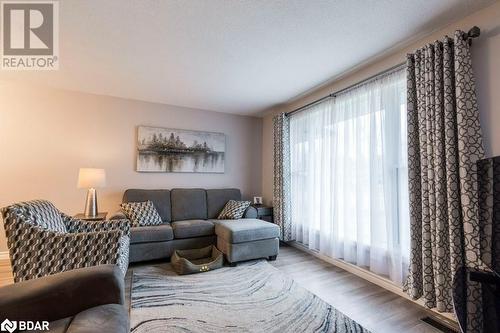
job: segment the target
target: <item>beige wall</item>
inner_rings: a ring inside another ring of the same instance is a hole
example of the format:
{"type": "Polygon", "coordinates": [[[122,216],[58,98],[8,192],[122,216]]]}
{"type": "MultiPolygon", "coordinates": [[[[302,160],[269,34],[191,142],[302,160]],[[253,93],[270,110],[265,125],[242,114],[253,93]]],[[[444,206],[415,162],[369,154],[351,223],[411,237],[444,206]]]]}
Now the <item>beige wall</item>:
{"type": "Polygon", "coordinates": [[[273,183],[273,147],[272,116],[280,112],[287,112],[304,105],[321,97],[360,81],[405,60],[405,55],[422,46],[437,39],[441,39],[447,34],[451,37],[456,29],[461,29],[466,31],[476,24],[482,31],[480,38],[474,40],[472,49],[473,55],[473,63],[477,84],[477,89],[485,147],[488,156],[500,155],[500,2],[467,17],[429,36],[411,44],[400,50],[366,65],[342,78],[315,90],[308,94],[287,104],[277,107],[265,113],[263,126],[262,173],[262,188],[265,203],[270,203],[272,199],[273,183]]]}
{"type": "MultiPolygon", "coordinates": [[[[248,198],[261,193],[261,156],[262,122],[260,118],[239,116],[102,96],[25,86],[18,84],[0,82],[0,150],[1,154],[0,179],[0,207],[19,201],[40,198],[51,200],[62,211],[73,214],[83,211],[86,191],[76,188],[77,176],[79,167],[101,167],[106,169],[108,186],[98,191],[100,210],[112,212],[117,209],[125,188],[222,187],[236,187],[241,189],[244,196],[248,198]],[[173,128],[221,132],[226,134],[226,172],[222,174],[141,173],[135,172],[135,141],[137,125],[147,125],[173,128]]],[[[6,251],[4,231],[0,228],[0,251],[6,251]]]]}
{"type": "MultiPolygon", "coordinates": [[[[76,189],[76,180],[79,167],[92,166],[106,168],[109,186],[99,191],[100,210],[114,211],[120,201],[123,190],[130,187],[149,188],[195,187],[240,187],[247,198],[262,193],[266,203],[271,203],[273,186],[272,115],[279,112],[292,110],[329,93],[350,85],[403,61],[407,53],[447,34],[452,35],[455,29],[467,29],[476,24],[482,29],[482,36],[473,42],[473,54],[481,116],[487,155],[500,155],[500,3],[496,3],[398,51],[366,65],[355,71],[296,100],[267,112],[263,122],[259,119],[123,99],[32,87],[12,83],[0,82],[0,150],[2,159],[0,169],[0,207],[17,201],[41,198],[52,200],[62,211],[73,214],[83,210],[85,190],[76,189]],[[147,125],[222,132],[227,135],[226,174],[148,174],[135,172],[135,126],[147,125]]],[[[4,233],[0,226],[0,252],[6,249],[4,233]]]]}

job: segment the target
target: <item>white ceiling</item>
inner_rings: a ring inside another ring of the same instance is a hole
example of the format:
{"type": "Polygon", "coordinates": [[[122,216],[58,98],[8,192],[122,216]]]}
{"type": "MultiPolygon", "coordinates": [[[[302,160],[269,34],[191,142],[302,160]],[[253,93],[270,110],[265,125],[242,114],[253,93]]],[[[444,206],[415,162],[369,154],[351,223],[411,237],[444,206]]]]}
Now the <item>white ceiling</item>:
{"type": "Polygon", "coordinates": [[[289,0],[285,1],[249,0],[187,0],[171,1],[149,0],[136,1],[112,0],[60,0],[60,70],[49,72],[0,72],[2,78],[31,81],[65,89],[237,114],[255,115],[276,104],[283,103],[363,62],[391,47],[416,35],[442,27],[495,1],[491,0],[364,0],[289,0]]]}

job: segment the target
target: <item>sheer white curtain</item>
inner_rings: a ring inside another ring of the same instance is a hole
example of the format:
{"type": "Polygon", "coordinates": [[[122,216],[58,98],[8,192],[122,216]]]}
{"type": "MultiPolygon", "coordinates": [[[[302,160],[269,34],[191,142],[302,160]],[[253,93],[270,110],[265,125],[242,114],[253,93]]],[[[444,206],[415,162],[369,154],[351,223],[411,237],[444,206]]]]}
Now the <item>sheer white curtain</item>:
{"type": "Polygon", "coordinates": [[[377,274],[388,276],[392,281],[401,284],[407,272],[409,252],[409,224],[407,174],[406,113],[406,72],[402,70],[384,76],[296,114],[290,117],[291,183],[291,207],[292,235],[295,240],[325,255],[340,259],[367,268],[377,274]]]}

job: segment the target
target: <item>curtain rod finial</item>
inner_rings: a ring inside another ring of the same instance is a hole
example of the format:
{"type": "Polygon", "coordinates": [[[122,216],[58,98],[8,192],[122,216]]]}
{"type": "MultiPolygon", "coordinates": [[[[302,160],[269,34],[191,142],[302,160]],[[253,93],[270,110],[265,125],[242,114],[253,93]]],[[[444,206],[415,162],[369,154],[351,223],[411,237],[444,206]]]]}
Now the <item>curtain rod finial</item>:
{"type": "Polygon", "coordinates": [[[473,26],[468,32],[468,34],[467,34],[469,38],[476,38],[480,36],[480,32],[481,32],[479,27],[475,26],[473,26]]]}

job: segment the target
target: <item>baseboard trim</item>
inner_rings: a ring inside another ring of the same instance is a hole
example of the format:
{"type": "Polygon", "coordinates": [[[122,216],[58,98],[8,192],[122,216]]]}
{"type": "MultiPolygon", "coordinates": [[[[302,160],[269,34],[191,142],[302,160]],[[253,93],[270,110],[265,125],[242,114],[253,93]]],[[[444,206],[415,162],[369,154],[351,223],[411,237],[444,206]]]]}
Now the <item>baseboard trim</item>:
{"type": "Polygon", "coordinates": [[[0,260],[9,260],[9,252],[7,251],[0,251],[0,260]]]}
{"type": "Polygon", "coordinates": [[[421,301],[412,299],[397,285],[388,279],[355,265],[351,264],[340,259],[332,258],[310,249],[303,245],[294,241],[285,243],[288,245],[310,254],[319,259],[322,260],[351,273],[355,275],[379,286],[400,296],[422,307],[429,315],[450,328],[456,330],[459,328],[453,313],[441,313],[429,308],[425,307],[421,301]]]}

